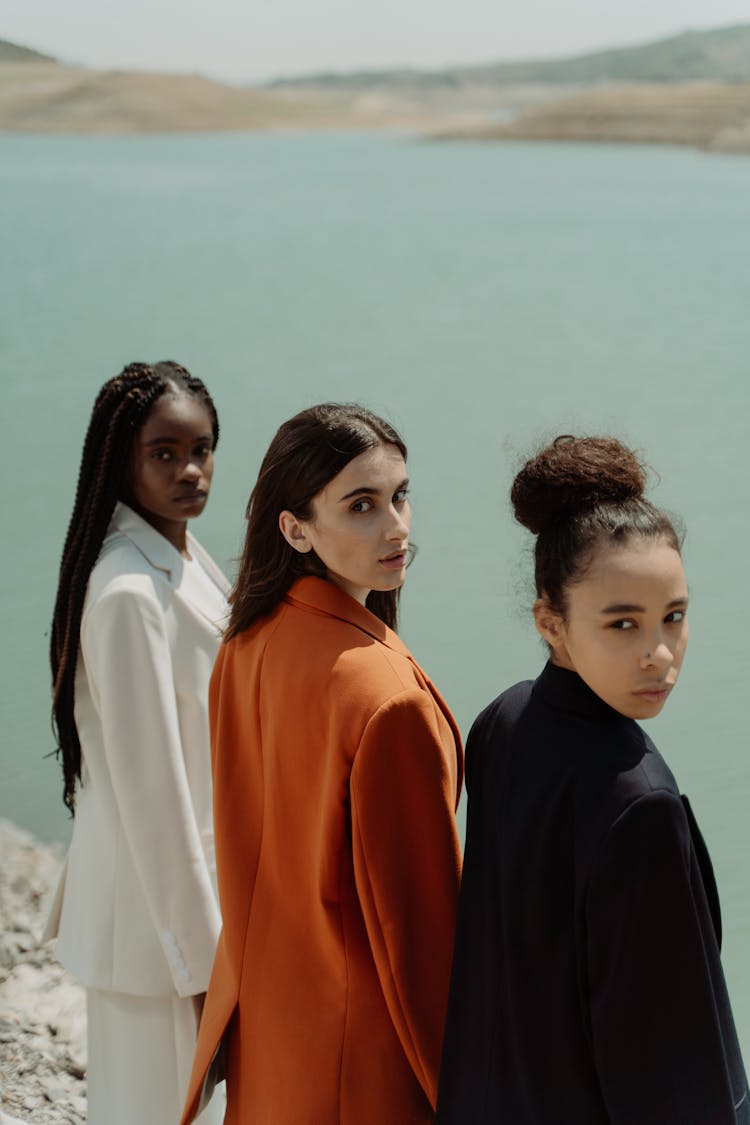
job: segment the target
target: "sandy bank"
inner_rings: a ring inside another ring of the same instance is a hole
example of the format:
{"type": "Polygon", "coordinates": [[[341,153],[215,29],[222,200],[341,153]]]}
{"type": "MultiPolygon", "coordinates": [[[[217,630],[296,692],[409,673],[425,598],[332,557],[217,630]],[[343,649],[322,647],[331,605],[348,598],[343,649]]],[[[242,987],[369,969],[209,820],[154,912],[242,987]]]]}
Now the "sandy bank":
{"type": "Polygon", "coordinates": [[[453,139],[520,140],[684,145],[720,152],[750,153],[750,84],[687,83],[675,85],[662,84],[605,86],[586,90],[526,110],[512,122],[444,132],[441,136],[453,139]]]}
{"type": "MultiPolygon", "coordinates": [[[[355,93],[317,88],[271,89],[227,86],[200,76],[90,70],[43,62],[0,62],[0,131],[23,133],[47,133],[112,135],[150,133],[245,131],[272,129],[400,128],[420,131],[488,121],[497,105],[518,101],[513,91],[502,96],[482,88],[460,97],[425,97],[416,92],[363,91],[355,93]]],[[[537,99],[532,92],[522,98],[522,105],[537,99]]]]}
{"type": "Polygon", "coordinates": [[[12,133],[98,135],[275,130],[392,129],[430,135],[438,131],[477,128],[510,118],[527,108],[560,96],[561,87],[541,84],[503,85],[470,81],[457,87],[408,85],[338,88],[316,83],[266,88],[228,86],[199,76],[91,70],[43,62],[0,62],[0,131],[12,133]]]}
{"type": "Polygon", "coordinates": [[[0,131],[29,133],[120,134],[198,131],[243,131],[269,128],[310,127],[336,121],[336,106],[309,104],[293,95],[227,86],[199,76],[91,70],[60,66],[54,63],[0,63],[0,131]]]}

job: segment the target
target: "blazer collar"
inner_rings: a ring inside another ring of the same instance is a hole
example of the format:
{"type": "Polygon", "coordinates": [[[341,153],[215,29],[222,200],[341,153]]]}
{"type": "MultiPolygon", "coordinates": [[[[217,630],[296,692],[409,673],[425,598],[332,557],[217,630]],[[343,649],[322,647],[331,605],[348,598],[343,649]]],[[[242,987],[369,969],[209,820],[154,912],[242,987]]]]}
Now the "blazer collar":
{"type": "Polygon", "coordinates": [[[624,718],[594,693],[576,672],[558,666],[549,661],[534,684],[533,692],[549,706],[555,709],[594,719],[624,718]]]}
{"type": "MultiPolygon", "coordinates": [[[[165,573],[171,585],[179,586],[184,570],[184,561],[179,551],[160,533],[125,503],[119,501],[114,510],[107,534],[119,533],[125,535],[130,540],[153,567],[165,573]]],[[[197,540],[187,531],[187,545],[191,555],[196,556],[222,592],[226,594],[230,588],[226,578],[197,540]]]]}
{"type": "Polygon", "coordinates": [[[408,650],[397,634],[393,631],[373,613],[330,581],[312,576],[297,579],[283,599],[291,604],[303,606],[311,611],[336,617],[353,625],[391,649],[412,659],[408,650]]]}
{"type": "Polygon", "coordinates": [[[152,566],[165,572],[172,584],[178,578],[182,570],[181,556],[178,550],[160,533],[125,503],[117,502],[108,531],[108,535],[118,532],[129,538],[152,566]]]}

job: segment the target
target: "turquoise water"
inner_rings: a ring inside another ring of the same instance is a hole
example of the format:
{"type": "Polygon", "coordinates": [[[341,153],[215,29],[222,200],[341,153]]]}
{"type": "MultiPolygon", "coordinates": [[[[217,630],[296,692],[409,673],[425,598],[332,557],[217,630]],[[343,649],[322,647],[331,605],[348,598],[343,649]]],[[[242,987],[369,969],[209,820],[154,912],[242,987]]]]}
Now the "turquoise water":
{"type": "Polygon", "coordinates": [[[660,475],[653,495],[683,516],[688,528],[685,558],[691,586],[691,647],[679,689],[649,730],[690,796],[714,857],[726,921],[725,960],[735,1009],[750,1056],[750,889],[748,885],[750,772],[745,699],[750,672],[746,588],[749,524],[750,159],[715,157],[678,149],[603,146],[431,144],[407,136],[261,135],[106,139],[0,137],[0,340],[5,436],[2,743],[0,812],[52,840],[69,834],[50,737],[46,645],[55,579],[88,412],[99,385],[131,359],[177,358],[203,377],[214,392],[223,425],[213,496],[195,531],[228,569],[241,541],[244,504],[264,448],[279,421],[319,399],[359,399],[395,420],[409,442],[415,537],[421,547],[404,594],[403,635],[453,705],[464,733],[478,710],[510,682],[536,674],[545,656],[531,629],[528,544],[510,518],[506,496],[517,460],[538,439],[563,431],[613,431],[643,450],[660,475]]]}

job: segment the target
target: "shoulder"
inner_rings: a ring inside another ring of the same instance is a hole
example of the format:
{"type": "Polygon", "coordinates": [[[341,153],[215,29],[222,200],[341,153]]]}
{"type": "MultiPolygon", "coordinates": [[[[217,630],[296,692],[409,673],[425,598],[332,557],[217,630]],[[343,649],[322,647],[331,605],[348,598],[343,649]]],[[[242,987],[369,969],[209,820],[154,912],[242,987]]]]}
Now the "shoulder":
{"type": "Polygon", "coordinates": [[[470,744],[475,748],[491,743],[506,736],[516,725],[528,709],[531,701],[534,681],[529,680],[519,682],[500,694],[482,710],[472,724],[467,742],[467,749],[470,744]]]}
{"type": "Polygon", "coordinates": [[[405,723],[412,722],[418,725],[432,724],[436,710],[435,702],[431,694],[415,681],[404,685],[390,681],[371,710],[368,727],[381,727],[392,724],[403,729],[405,723]]]}
{"type": "Polygon", "coordinates": [[[372,720],[385,722],[392,707],[402,712],[414,707],[430,715],[441,709],[427,679],[405,650],[396,650],[347,621],[282,603],[269,616],[256,622],[222,646],[220,662],[215,671],[215,679],[230,685],[235,679],[254,683],[263,698],[273,706],[288,706],[288,700],[304,700],[312,730],[338,731],[346,743],[354,746],[372,720]]]}
{"type": "Polygon", "coordinates": [[[653,789],[630,801],[612,820],[603,834],[595,852],[594,871],[606,872],[606,878],[615,880],[618,885],[639,877],[641,872],[649,875],[657,869],[666,868],[689,870],[692,864],[692,838],[686,811],[679,794],[666,789],[653,789]]]}
{"type": "Polygon", "coordinates": [[[671,823],[682,831],[683,829],[689,834],[688,822],[683,803],[679,793],[667,787],[659,788],[645,788],[624,804],[619,813],[612,821],[610,831],[618,831],[637,823],[650,822],[654,820],[671,823]]]}
{"type": "Polygon", "coordinates": [[[162,614],[170,600],[171,588],[166,576],[151,565],[130,541],[123,537],[124,542],[113,544],[98,560],[90,575],[85,598],[82,623],[91,618],[98,619],[106,615],[123,615],[132,610],[162,614]]]}
{"type": "Polygon", "coordinates": [[[427,694],[417,678],[417,667],[405,653],[399,652],[372,638],[365,638],[366,644],[359,643],[361,634],[351,639],[355,642],[348,644],[342,650],[332,668],[332,687],[334,691],[345,688],[347,684],[357,685],[357,690],[363,693],[373,708],[378,708],[399,697],[418,699],[427,694]]]}
{"type": "Polygon", "coordinates": [[[452,805],[457,798],[457,775],[456,744],[429,692],[413,686],[387,695],[371,712],[352,715],[353,723],[348,721],[345,725],[349,730],[361,720],[361,728],[354,751],[351,776],[352,784],[360,793],[373,781],[377,787],[395,777],[413,781],[415,789],[423,789],[424,784],[446,786],[452,805]]]}
{"type": "Polygon", "coordinates": [[[483,709],[477,717],[472,727],[478,733],[498,722],[510,724],[519,718],[528,706],[531,699],[534,683],[533,679],[519,682],[502,692],[483,709]]]}
{"type": "Polygon", "coordinates": [[[678,787],[674,776],[661,755],[645,732],[633,720],[624,720],[620,723],[612,723],[608,738],[586,748],[577,760],[577,801],[581,812],[589,811],[584,819],[597,823],[605,834],[627,815],[652,808],[663,810],[661,814],[676,818],[682,825],[686,822],[678,787]]]}
{"type": "Polygon", "coordinates": [[[572,794],[576,836],[581,854],[589,856],[589,862],[603,861],[617,854],[632,857],[645,849],[652,852],[666,847],[687,857],[690,846],[690,831],[686,813],[676,782],[664,760],[643,731],[633,721],[618,730],[615,742],[594,752],[582,754],[577,763],[572,794]]]}
{"type": "Polygon", "coordinates": [[[124,587],[131,578],[135,589],[144,585],[141,578],[159,576],[167,582],[165,574],[154,567],[128,536],[116,530],[107,535],[89,578],[88,589],[91,595],[95,596],[105,590],[114,583],[124,587]]]}

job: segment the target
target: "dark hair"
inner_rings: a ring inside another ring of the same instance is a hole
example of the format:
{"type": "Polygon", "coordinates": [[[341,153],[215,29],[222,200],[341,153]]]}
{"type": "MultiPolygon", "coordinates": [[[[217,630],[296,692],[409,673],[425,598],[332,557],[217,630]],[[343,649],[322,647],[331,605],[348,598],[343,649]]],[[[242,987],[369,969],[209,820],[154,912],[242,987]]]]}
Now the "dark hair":
{"type": "Polygon", "coordinates": [[[163,361],[155,364],[131,363],[102,387],[95,401],[84,443],[74,505],[63,549],[51,632],[50,659],[52,678],[52,725],[56,736],[58,757],[62,756],[64,780],[63,800],[70,813],[74,814],[76,781],[81,777],[81,747],[74,717],[74,680],[80,641],[80,624],[88,580],[99,553],[117,501],[124,498],[135,435],[144,423],[156,401],[166,393],[187,394],[198,398],[208,411],[211,419],[214,449],[218,441],[219,425],[214,404],[203,382],[174,361],[163,361]]]}
{"type": "Polygon", "coordinates": [[[546,597],[552,609],[564,617],[566,609],[566,588],[584,577],[596,550],[602,541],[621,546],[631,537],[663,538],[679,552],[683,541],[669,516],[643,497],[648,473],[634,452],[612,437],[577,437],[563,434],[525,463],[513,482],[511,500],[516,520],[537,535],[535,550],[535,579],[537,595],[546,597]]]}
{"type": "MultiPolygon", "coordinates": [[[[302,411],[281,426],[274,437],[264,458],[246,509],[247,531],[238,577],[230,598],[231,616],[225,639],[229,639],[249,627],[255,619],[272,611],[297,578],[308,574],[326,578],[325,568],[313,550],[305,554],[294,551],[279,529],[279,514],[288,509],[300,521],[312,517],[311,501],[356,456],[381,444],[394,444],[405,459],[408,454],[404,442],[389,423],[358,404],[319,404],[302,411]]],[[[366,606],[392,629],[397,628],[399,590],[369,592],[366,606]]]]}

